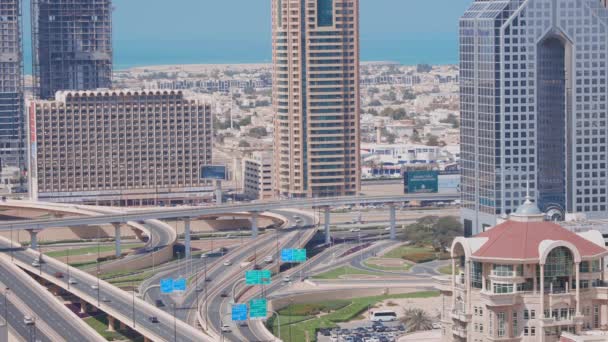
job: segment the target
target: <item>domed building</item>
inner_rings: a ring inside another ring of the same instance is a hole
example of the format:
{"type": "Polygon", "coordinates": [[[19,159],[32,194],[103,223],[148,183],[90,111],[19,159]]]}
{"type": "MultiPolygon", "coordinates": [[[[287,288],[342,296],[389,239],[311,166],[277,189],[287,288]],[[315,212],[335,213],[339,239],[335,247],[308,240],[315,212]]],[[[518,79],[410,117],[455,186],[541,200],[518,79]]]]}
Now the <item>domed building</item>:
{"type": "Polygon", "coordinates": [[[443,288],[442,294],[452,297],[442,315],[444,341],[527,341],[608,341],[608,318],[608,287],[605,283],[605,258],[608,254],[603,237],[597,230],[576,234],[555,223],[545,221],[545,215],[528,197],[525,202],[504,222],[478,235],[468,238],[456,238],[451,247],[452,270],[451,284],[443,288]]]}

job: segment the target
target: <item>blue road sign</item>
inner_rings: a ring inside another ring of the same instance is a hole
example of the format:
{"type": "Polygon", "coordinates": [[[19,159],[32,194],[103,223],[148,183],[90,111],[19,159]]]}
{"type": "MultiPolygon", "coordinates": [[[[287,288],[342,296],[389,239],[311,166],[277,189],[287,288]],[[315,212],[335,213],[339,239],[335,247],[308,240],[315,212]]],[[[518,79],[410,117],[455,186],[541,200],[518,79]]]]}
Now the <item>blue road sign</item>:
{"type": "Polygon", "coordinates": [[[305,262],[307,258],[307,254],[306,249],[283,249],[281,252],[281,261],[284,262],[293,262],[298,263],[305,262]]]}
{"type": "Polygon", "coordinates": [[[235,321],[246,321],[248,316],[248,309],[247,304],[234,304],[232,307],[232,320],[235,321]]]}
{"type": "Polygon", "coordinates": [[[160,284],[161,293],[165,294],[169,294],[173,292],[174,290],[174,283],[173,279],[169,278],[165,279],[161,279],[160,284]]]}
{"type": "Polygon", "coordinates": [[[178,278],[180,279],[175,279],[173,283],[173,291],[183,291],[185,292],[187,287],[187,283],[185,278],[178,278]]]}

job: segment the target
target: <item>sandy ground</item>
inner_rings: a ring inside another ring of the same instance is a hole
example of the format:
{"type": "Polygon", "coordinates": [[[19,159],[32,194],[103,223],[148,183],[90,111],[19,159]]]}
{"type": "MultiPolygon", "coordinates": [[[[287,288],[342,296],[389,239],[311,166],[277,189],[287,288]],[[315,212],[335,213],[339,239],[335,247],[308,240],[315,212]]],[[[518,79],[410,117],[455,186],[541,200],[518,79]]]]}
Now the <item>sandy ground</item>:
{"type": "MultiPolygon", "coordinates": [[[[442,300],[440,296],[437,297],[416,299],[418,298],[404,299],[390,299],[377,304],[371,311],[386,310],[391,310],[396,312],[399,318],[403,317],[405,310],[412,308],[422,309],[428,313],[432,317],[437,317],[440,313],[442,305],[442,300]]],[[[369,321],[368,313],[365,313],[365,320],[369,321]]]]}
{"type": "Polygon", "coordinates": [[[401,337],[397,342],[441,342],[441,330],[430,330],[432,331],[420,332],[411,334],[401,337]]]}

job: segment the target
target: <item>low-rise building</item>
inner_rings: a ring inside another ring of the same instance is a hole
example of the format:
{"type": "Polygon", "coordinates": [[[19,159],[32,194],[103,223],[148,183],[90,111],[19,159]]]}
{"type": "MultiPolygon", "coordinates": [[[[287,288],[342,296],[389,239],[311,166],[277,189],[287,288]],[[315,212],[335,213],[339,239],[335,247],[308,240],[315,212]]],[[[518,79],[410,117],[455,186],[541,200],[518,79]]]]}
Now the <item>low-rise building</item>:
{"type": "Polygon", "coordinates": [[[269,152],[255,152],[248,158],[244,158],[242,162],[243,164],[242,170],[243,174],[243,191],[246,198],[253,200],[268,200],[273,199],[273,190],[272,186],[273,180],[272,176],[273,172],[272,167],[272,154],[269,152]]]}
{"type": "Polygon", "coordinates": [[[187,97],[180,91],[99,90],[58,92],[54,100],[35,100],[29,104],[28,137],[30,193],[33,199],[56,202],[85,203],[100,205],[165,205],[200,202],[202,197],[211,196],[212,187],[200,177],[201,166],[212,164],[212,115],[209,105],[187,97]]]}
{"type": "Polygon", "coordinates": [[[584,336],[601,336],[608,328],[608,287],[605,282],[605,258],[608,254],[602,235],[597,231],[574,233],[553,222],[545,221],[546,215],[528,198],[522,206],[504,222],[478,235],[468,238],[456,238],[452,245],[451,252],[453,273],[450,279],[451,284],[443,287],[441,292],[451,298],[446,301],[448,309],[442,312],[443,341],[510,341],[533,342],[576,341],[599,341],[584,336]]]}

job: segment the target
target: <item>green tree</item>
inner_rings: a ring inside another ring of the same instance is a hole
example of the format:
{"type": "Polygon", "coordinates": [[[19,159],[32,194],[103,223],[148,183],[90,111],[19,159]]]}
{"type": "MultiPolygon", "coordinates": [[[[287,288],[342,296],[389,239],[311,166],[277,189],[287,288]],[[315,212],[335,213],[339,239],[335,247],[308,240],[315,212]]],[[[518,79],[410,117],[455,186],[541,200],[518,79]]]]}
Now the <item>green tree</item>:
{"type": "Polygon", "coordinates": [[[252,146],[248,143],[248,142],[244,140],[240,140],[238,146],[242,148],[248,148],[252,146]]]}
{"type": "Polygon", "coordinates": [[[243,118],[238,122],[239,126],[247,126],[251,125],[252,121],[251,116],[247,116],[243,118]]]}
{"type": "Polygon", "coordinates": [[[426,145],[429,146],[439,146],[440,144],[438,137],[434,135],[429,135],[427,139],[426,145]]]}
{"type": "Polygon", "coordinates": [[[254,127],[249,130],[249,136],[256,138],[260,138],[265,137],[269,134],[268,133],[265,127],[254,127]]]}
{"type": "Polygon", "coordinates": [[[416,308],[406,308],[404,317],[400,320],[404,323],[407,332],[411,332],[431,330],[432,329],[433,319],[424,310],[416,308]]]}

